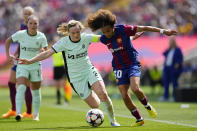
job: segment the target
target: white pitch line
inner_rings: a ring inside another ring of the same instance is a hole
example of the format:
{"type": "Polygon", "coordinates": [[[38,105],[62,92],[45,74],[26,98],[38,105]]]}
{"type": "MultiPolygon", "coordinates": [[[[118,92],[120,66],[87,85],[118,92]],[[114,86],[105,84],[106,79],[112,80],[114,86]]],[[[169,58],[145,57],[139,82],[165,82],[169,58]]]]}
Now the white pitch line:
{"type": "MultiPolygon", "coordinates": [[[[189,127],[197,127],[197,125],[186,124],[182,123],[169,121],[165,120],[151,119],[146,118],[146,120],[148,120],[156,122],[164,123],[173,125],[177,125],[189,127]]],[[[83,112],[87,112],[88,109],[83,108],[71,107],[70,105],[68,106],[63,106],[65,105],[59,106],[54,105],[49,107],[64,109],[78,111],[83,112]]],[[[131,117],[126,115],[118,114],[115,113],[115,117],[116,116],[127,118],[131,118],[131,117]]],[[[49,105],[44,105],[47,106],[49,105]]]]}

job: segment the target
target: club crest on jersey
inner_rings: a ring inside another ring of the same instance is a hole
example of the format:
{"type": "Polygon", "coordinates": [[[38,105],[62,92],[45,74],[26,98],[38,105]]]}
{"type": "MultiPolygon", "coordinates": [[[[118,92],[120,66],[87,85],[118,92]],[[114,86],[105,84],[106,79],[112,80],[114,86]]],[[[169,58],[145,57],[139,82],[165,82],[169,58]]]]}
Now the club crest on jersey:
{"type": "Polygon", "coordinates": [[[37,47],[39,44],[39,42],[36,42],[37,47]]]}
{"type": "Polygon", "coordinates": [[[117,43],[122,43],[122,39],[121,38],[117,38],[117,43]]]}

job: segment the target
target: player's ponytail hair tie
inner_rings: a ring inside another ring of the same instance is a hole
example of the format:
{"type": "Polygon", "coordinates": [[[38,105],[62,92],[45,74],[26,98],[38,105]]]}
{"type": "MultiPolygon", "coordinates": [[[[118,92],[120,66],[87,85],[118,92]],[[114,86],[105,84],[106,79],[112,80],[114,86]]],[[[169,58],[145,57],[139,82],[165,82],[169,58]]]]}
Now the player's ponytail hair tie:
{"type": "Polygon", "coordinates": [[[59,25],[57,29],[57,33],[63,36],[68,36],[68,33],[70,28],[75,26],[78,25],[80,29],[80,30],[84,29],[84,27],[82,23],[78,21],[74,20],[71,20],[67,23],[63,23],[59,25]]]}

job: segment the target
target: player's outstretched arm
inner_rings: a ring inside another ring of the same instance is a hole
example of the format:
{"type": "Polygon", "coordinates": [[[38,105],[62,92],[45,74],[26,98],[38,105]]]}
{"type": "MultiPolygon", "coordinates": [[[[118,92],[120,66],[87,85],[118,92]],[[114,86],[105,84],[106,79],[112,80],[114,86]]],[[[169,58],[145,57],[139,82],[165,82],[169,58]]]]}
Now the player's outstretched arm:
{"type": "Polygon", "coordinates": [[[177,31],[169,29],[163,29],[151,26],[137,26],[137,32],[144,32],[142,31],[146,32],[144,31],[154,32],[158,32],[162,34],[164,34],[168,36],[175,35],[177,34],[177,31]]]}
{"type": "Polygon", "coordinates": [[[50,49],[41,53],[29,60],[19,58],[19,60],[18,58],[19,64],[27,64],[25,65],[31,64],[36,62],[41,61],[49,57],[55,53],[55,52],[51,47],[50,49]]]}

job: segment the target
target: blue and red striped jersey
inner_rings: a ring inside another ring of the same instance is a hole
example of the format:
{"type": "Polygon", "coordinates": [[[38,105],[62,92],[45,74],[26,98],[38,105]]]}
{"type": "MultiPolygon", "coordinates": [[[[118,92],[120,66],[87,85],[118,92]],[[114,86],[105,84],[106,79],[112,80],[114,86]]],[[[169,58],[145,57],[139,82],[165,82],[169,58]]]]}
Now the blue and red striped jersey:
{"type": "Polygon", "coordinates": [[[123,25],[117,25],[113,28],[115,28],[115,32],[113,36],[110,39],[106,37],[103,35],[101,36],[100,41],[106,45],[111,52],[113,56],[112,63],[112,67],[116,69],[125,69],[130,67],[130,65],[135,64],[139,64],[138,53],[134,48],[131,42],[130,37],[135,35],[137,30],[137,26],[123,25]]]}
{"type": "Polygon", "coordinates": [[[20,30],[24,30],[28,28],[27,27],[24,23],[21,23],[20,30]]]}

